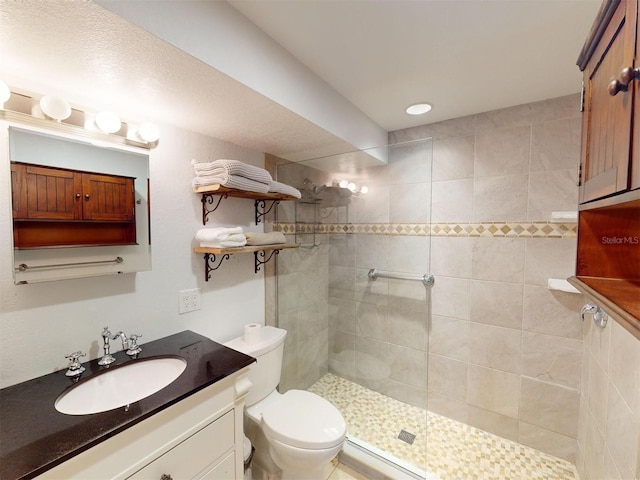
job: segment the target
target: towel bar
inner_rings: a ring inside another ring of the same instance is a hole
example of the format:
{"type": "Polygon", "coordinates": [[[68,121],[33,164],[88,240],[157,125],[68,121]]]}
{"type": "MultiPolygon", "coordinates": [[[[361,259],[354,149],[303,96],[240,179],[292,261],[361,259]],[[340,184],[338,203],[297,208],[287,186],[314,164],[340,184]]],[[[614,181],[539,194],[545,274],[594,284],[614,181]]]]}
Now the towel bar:
{"type": "Polygon", "coordinates": [[[435,284],[435,279],[433,275],[424,274],[416,276],[417,275],[408,275],[389,272],[378,271],[378,270],[371,268],[368,273],[368,277],[373,280],[379,278],[386,278],[417,281],[421,281],[426,287],[430,288],[435,284]]]}

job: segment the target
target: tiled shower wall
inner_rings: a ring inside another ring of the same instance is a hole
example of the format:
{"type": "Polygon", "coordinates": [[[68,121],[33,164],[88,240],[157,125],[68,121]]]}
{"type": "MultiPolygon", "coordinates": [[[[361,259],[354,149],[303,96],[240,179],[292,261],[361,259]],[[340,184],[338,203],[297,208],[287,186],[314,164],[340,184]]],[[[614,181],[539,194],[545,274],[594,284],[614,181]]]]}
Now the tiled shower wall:
{"type": "MultiPolygon", "coordinates": [[[[279,260],[280,278],[279,324],[290,331],[285,358],[284,388],[305,388],[328,370],[414,405],[426,406],[436,412],[570,460],[576,460],[579,417],[583,419],[593,391],[585,389],[580,413],[580,393],[589,377],[601,371],[590,367],[585,378],[583,367],[583,331],[577,313],[585,300],[582,295],[547,290],[547,278],[566,278],[574,273],[575,226],[557,230],[542,226],[554,211],[575,210],[577,203],[576,170],[580,146],[579,96],[574,95],[390,133],[390,144],[432,138],[433,163],[431,167],[430,140],[391,148],[389,165],[360,171],[353,179],[369,186],[369,194],[353,199],[348,211],[324,212],[324,222],[333,224],[315,237],[319,247],[281,253],[279,260]],[[369,268],[418,273],[431,272],[437,277],[431,294],[432,322],[428,325],[426,290],[420,283],[380,279],[372,282],[365,276],[369,268]]],[[[312,176],[315,184],[330,182],[333,176],[297,165],[283,181],[312,176]]],[[[594,437],[593,425],[582,437],[609,441],[604,429],[594,437]]],[[[292,206],[286,206],[279,222],[293,222],[292,206]]],[[[581,451],[601,444],[582,440],[581,451]]],[[[267,312],[275,315],[274,301],[267,312]]]]}

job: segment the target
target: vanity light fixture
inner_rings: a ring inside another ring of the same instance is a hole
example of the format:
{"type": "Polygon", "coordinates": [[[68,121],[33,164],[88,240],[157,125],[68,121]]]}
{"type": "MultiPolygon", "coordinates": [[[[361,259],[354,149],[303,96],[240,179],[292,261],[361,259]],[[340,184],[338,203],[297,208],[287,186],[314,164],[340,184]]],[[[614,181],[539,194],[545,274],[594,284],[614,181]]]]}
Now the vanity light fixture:
{"type": "Polygon", "coordinates": [[[420,115],[424,114],[428,112],[432,109],[431,105],[427,103],[416,103],[406,108],[406,113],[412,115],[420,115]]]}
{"type": "Polygon", "coordinates": [[[65,100],[60,97],[54,96],[46,95],[41,98],[39,103],[41,111],[50,118],[55,120],[58,122],[67,118],[71,115],[72,111],[70,105],[65,100]]]}
{"type": "Polygon", "coordinates": [[[137,136],[143,141],[148,143],[152,143],[158,140],[160,135],[158,129],[154,123],[148,122],[143,122],[139,127],[137,132],[137,136]]]}
{"type": "Polygon", "coordinates": [[[4,81],[0,80],[0,105],[9,100],[10,96],[11,96],[11,92],[8,86],[4,81]]]}
{"type": "Polygon", "coordinates": [[[121,121],[119,117],[113,112],[104,111],[96,114],[95,122],[98,128],[105,133],[110,134],[118,132],[121,128],[121,121]]]}

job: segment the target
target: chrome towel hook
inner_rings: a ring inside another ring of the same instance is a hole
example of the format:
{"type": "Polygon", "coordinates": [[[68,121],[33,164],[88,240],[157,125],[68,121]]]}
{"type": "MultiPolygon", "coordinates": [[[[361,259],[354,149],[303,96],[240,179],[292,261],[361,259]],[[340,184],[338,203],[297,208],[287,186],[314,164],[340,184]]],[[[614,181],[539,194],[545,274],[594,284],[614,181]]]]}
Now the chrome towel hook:
{"type": "Polygon", "coordinates": [[[591,303],[587,303],[581,308],[580,315],[581,320],[584,321],[585,314],[592,314],[593,318],[594,324],[600,328],[605,328],[607,324],[608,319],[608,315],[599,307],[595,304],[591,303]]]}

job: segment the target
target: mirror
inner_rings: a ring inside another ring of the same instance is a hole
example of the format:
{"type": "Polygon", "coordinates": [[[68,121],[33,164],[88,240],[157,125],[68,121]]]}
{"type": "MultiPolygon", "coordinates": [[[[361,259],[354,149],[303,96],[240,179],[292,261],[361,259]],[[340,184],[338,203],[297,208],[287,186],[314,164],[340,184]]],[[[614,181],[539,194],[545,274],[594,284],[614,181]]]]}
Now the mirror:
{"type": "Polygon", "coordinates": [[[139,148],[97,142],[67,134],[54,134],[42,129],[8,124],[2,131],[4,144],[9,153],[9,161],[5,167],[11,170],[14,280],[16,284],[22,284],[63,279],[144,271],[151,269],[151,253],[149,191],[149,159],[147,151],[139,148]],[[110,205],[116,204],[119,211],[89,207],[100,200],[104,205],[105,194],[110,205]],[[39,204],[54,205],[44,208],[42,213],[39,204]],[[67,213],[75,208],[77,213],[67,213]],[[72,206],[59,205],[66,202],[72,206]]]}

